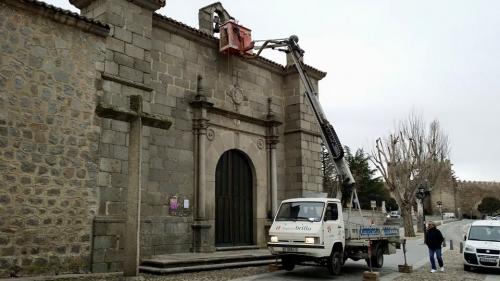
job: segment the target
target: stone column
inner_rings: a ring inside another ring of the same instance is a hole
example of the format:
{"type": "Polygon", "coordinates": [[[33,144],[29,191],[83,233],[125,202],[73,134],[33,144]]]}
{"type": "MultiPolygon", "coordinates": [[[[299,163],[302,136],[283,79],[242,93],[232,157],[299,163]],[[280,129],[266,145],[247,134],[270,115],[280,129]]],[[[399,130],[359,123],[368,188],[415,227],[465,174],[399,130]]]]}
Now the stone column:
{"type": "MultiPolygon", "coordinates": [[[[267,130],[266,141],[268,153],[269,165],[269,180],[271,203],[271,217],[274,217],[277,211],[278,206],[277,177],[277,170],[276,147],[278,142],[279,144],[278,127],[281,123],[277,120],[275,116],[269,108],[269,112],[267,116],[267,130]]],[[[269,104],[271,104],[271,99],[269,99],[269,104]]]]}
{"type": "Polygon", "coordinates": [[[196,131],[198,147],[197,154],[198,158],[196,164],[198,166],[197,171],[197,193],[196,220],[205,220],[206,216],[205,206],[206,204],[206,171],[205,166],[206,162],[205,157],[206,140],[207,124],[207,110],[205,107],[201,107],[199,112],[201,117],[198,119],[196,131]]]}
{"type": "Polygon", "coordinates": [[[193,128],[193,132],[195,136],[194,140],[195,154],[195,192],[196,196],[195,209],[195,221],[192,226],[193,232],[193,243],[192,252],[212,252],[214,249],[214,245],[211,245],[209,239],[209,231],[211,226],[206,220],[206,161],[205,157],[206,153],[205,149],[206,145],[208,114],[208,108],[213,106],[203,94],[203,89],[201,85],[202,78],[198,76],[198,93],[191,105],[194,109],[193,128]]]}
{"type": "Polygon", "coordinates": [[[271,180],[271,196],[272,216],[276,214],[278,206],[277,193],[277,177],[276,156],[276,145],[274,144],[270,144],[270,154],[271,168],[270,172],[271,180]]]}

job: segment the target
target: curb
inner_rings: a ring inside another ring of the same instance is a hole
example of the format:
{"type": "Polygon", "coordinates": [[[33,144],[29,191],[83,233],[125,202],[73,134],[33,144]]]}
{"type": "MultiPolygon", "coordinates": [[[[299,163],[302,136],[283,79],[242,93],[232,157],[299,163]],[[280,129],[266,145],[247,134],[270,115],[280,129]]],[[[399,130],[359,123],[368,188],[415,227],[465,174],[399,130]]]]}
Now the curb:
{"type": "Polygon", "coordinates": [[[12,278],[0,278],[0,281],[44,281],[64,279],[86,278],[89,277],[100,277],[104,278],[111,277],[118,277],[123,275],[123,272],[114,272],[112,273],[95,273],[73,274],[65,274],[49,276],[28,276],[24,277],[24,276],[12,278]]]}

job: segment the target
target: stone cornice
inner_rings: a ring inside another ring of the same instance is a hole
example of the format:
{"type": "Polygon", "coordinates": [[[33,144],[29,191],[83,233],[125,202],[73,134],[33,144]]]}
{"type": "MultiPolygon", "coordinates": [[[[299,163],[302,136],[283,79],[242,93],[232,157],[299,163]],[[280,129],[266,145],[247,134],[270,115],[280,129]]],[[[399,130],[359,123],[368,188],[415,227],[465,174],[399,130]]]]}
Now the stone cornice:
{"type": "Polygon", "coordinates": [[[322,137],[320,133],[308,130],[302,129],[295,129],[291,130],[288,130],[283,133],[286,135],[296,133],[301,133],[310,135],[318,137],[322,137]]]}
{"type": "Polygon", "coordinates": [[[217,107],[213,107],[209,108],[208,112],[214,114],[220,115],[230,119],[235,119],[249,123],[258,125],[266,127],[274,126],[278,126],[282,124],[282,122],[275,119],[270,120],[268,119],[262,119],[246,115],[236,112],[231,111],[223,108],[217,107]]]}
{"type": "Polygon", "coordinates": [[[102,72],[101,75],[102,79],[116,82],[122,84],[132,87],[142,90],[150,92],[154,89],[147,85],[122,78],[118,76],[113,75],[106,73],[102,72]]]}
{"type": "Polygon", "coordinates": [[[109,26],[96,20],[90,19],[73,12],[66,10],[35,0],[3,0],[4,3],[11,6],[31,12],[69,26],[75,27],[84,31],[105,37],[109,34],[109,26]]]}

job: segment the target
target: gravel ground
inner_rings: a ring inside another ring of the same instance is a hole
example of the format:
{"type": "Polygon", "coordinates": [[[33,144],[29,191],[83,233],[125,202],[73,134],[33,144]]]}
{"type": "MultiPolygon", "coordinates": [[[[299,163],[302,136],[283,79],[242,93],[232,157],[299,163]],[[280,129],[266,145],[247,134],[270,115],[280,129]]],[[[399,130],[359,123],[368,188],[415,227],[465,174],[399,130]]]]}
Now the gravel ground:
{"type": "MultiPolygon", "coordinates": [[[[200,272],[186,273],[163,275],[140,274],[148,281],[189,281],[223,281],[269,272],[268,266],[260,266],[258,267],[252,267],[229,269],[206,271],[200,272]]],[[[121,276],[119,275],[109,275],[105,276],[83,276],[76,278],[75,277],[69,278],[58,278],[57,281],[119,281],[121,276]]]]}
{"type": "MultiPolygon", "coordinates": [[[[445,271],[444,273],[440,272],[436,273],[430,273],[430,262],[420,268],[414,272],[410,274],[404,274],[393,281],[416,281],[414,280],[423,281],[437,281],[435,280],[444,281],[483,281],[486,277],[486,273],[481,272],[477,273],[473,272],[467,272],[463,270],[462,255],[457,250],[452,251],[450,250],[445,252],[443,256],[445,271]]],[[[500,274],[499,279],[500,281],[500,274]]]]}

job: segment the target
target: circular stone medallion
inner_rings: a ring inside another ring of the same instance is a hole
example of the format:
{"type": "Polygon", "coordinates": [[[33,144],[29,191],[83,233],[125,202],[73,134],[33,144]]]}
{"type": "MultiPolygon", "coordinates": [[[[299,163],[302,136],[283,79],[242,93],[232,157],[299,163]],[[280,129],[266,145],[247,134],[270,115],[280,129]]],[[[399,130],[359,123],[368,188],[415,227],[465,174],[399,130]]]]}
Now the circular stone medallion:
{"type": "Polygon", "coordinates": [[[209,128],[211,129],[208,129],[206,135],[208,140],[212,141],[215,137],[215,133],[213,129],[209,128]]]}
{"type": "Polygon", "coordinates": [[[237,105],[241,104],[243,102],[244,98],[243,91],[240,87],[236,86],[231,90],[231,95],[233,102],[237,105]]]}

